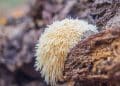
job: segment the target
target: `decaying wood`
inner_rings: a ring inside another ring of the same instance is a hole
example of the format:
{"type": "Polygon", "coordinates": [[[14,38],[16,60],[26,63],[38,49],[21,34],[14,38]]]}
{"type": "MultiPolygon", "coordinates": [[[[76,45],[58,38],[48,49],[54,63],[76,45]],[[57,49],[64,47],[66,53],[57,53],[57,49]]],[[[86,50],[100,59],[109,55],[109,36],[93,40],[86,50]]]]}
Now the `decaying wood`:
{"type": "Polygon", "coordinates": [[[91,36],[86,39],[79,42],[70,52],[65,63],[65,70],[64,72],[65,82],[69,82],[73,81],[71,82],[75,83],[69,86],[119,86],[120,84],[120,64],[120,28],[116,28],[118,29],[108,29],[97,34],[91,36]]]}

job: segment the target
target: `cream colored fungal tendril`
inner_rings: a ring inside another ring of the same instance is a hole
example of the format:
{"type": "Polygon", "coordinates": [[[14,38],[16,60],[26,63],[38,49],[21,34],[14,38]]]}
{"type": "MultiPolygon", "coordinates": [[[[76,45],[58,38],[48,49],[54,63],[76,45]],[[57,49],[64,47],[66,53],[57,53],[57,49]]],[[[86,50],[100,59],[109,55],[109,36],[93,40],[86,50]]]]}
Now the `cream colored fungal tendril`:
{"type": "Polygon", "coordinates": [[[63,78],[64,65],[68,52],[69,54],[70,49],[74,47],[78,42],[79,41],[80,41],[83,34],[85,32],[89,30],[94,31],[92,32],[97,32],[97,31],[96,27],[92,25],[87,23],[86,21],[75,19],[65,19],[61,21],[55,21],[53,24],[49,25],[48,26],[45,30],[46,31],[42,34],[36,47],[36,64],[35,64],[37,71],[38,69],[41,73],[42,77],[44,77],[46,82],[52,86],[55,86],[57,81],[62,80],[63,78]]]}

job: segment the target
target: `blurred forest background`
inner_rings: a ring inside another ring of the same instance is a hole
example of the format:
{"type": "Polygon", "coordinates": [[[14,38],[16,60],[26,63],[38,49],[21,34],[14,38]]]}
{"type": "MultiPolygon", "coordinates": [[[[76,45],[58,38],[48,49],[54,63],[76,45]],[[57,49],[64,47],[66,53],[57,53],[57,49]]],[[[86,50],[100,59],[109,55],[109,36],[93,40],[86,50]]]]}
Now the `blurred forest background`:
{"type": "Polygon", "coordinates": [[[77,18],[86,20],[90,23],[95,24],[99,27],[99,31],[103,31],[105,27],[109,28],[114,27],[120,27],[120,0],[0,0],[0,86],[47,86],[43,79],[41,78],[40,73],[35,71],[34,65],[35,55],[34,57],[35,49],[35,45],[41,33],[43,33],[44,29],[45,28],[47,24],[51,24],[54,20],[60,20],[62,19],[71,17],[72,18],[77,18]]]}

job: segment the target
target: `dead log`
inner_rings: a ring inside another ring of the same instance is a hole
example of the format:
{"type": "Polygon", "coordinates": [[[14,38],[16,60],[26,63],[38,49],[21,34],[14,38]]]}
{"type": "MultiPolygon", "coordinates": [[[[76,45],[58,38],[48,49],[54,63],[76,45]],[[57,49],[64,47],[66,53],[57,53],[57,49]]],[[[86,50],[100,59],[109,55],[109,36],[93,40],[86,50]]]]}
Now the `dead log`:
{"type": "MultiPolygon", "coordinates": [[[[116,28],[118,29],[108,29],[101,32],[97,34],[91,36],[87,38],[86,39],[81,41],[72,49],[68,55],[67,59],[65,63],[64,78],[65,79],[62,83],[63,86],[67,84],[69,86],[119,86],[120,84],[120,28],[116,28]]],[[[60,81],[59,85],[61,83],[60,81]]]]}

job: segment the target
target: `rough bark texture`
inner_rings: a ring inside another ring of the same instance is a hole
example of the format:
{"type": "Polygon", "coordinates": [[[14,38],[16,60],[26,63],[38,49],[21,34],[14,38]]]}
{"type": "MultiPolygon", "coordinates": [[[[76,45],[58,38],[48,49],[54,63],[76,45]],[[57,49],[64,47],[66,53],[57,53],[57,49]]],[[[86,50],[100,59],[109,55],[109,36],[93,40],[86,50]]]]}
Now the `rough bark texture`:
{"type": "Polygon", "coordinates": [[[66,79],[66,80],[75,82],[73,86],[109,86],[118,86],[120,85],[119,81],[120,81],[120,61],[120,28],[116,28],[118,29],[109,29],[99,33],[91,36],[84,40],[79,42],[71,51],[68,56],[65,64],[65,68],[64,75],[66,79]]]}

